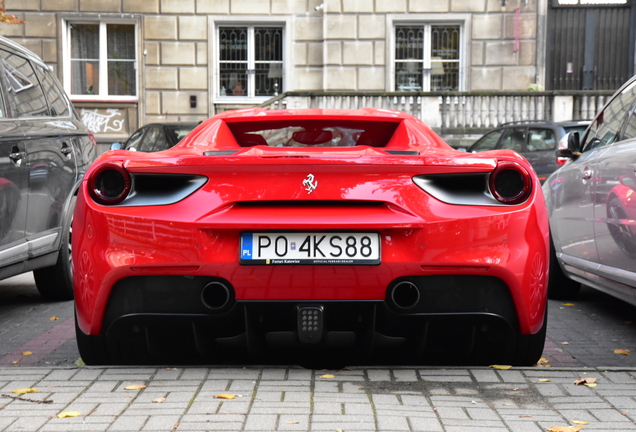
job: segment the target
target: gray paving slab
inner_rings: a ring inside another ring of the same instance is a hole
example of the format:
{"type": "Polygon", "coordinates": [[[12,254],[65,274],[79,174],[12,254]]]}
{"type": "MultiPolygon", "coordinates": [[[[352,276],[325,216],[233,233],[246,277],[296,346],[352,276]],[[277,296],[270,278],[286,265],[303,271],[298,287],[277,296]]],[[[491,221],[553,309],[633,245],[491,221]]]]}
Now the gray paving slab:
{"type": "Polygon", "coordinates": [[[17,368],[0,366],[0,376],[12,377],[0,383],[0,432],[27,431],[39,432],[74,431],[160,432],[177,431],[343,431],[494,432],[498,431],[537,432],[556,426],[575,426],[574,420],[588,423],[580,430],[621,432],[636,430],[636,369],[515,368],[505,371],[488,368],[362,368],[329,372],[280,367],[212,368],[146,368],[48,367],[17,368]],[[583,377],[597,377],[596,386],[575,385],[575,381],[583,377]],[[28,387],[38,390],[18,397],[12,390],[28,387]],[[76,417],[58,418],[60,413],[77,411],[76,417]],[[142,385],[139,389],[128,391],[125,387],[133,384],[142,385]],[[222,393],[234,395],[234,399],[217,398],[222,393]]]}

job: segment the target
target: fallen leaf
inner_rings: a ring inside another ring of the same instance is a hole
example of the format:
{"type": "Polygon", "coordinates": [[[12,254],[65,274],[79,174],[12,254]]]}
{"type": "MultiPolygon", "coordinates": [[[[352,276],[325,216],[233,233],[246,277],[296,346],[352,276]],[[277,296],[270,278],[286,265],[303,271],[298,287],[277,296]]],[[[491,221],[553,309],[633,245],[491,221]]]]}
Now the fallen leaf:
{"type": "Polygon", "coordinates": [[[586,421],[582,421],[574,420],[571,422],[578,425],[586,425],[590,423],[586,421]]]}
{"type": "Polygon", "coordinates": [[[521,415],[518,417],[523,418],[531,418],[534,416],[530,415],[521,415]]]}
{"type": "Polygon", "coordinates": [[[40,391],[34,388],[23,388],[21,389],[11,390],[11,393],[21,394],[34,393],[40,392],[40,391]]]}
{"type": "Polygon", "coordinates": [[[136,384],[135,385],[131,385],[123,388],[126,390],[138,390],[143,389],[147,387],[146,385],[136,384]]]}
{"type": "Polygon", "coordinates": [[[176,371],[179,369],[175,368],[165,368],[165,370],[170,371],[176,371]]]}
{"type": "Polygon", "coordinates": [[[285,423],[290,424],[298,424],[301,422],[297,421],[288,421],[285,423]]]}
{"type": "Polygon", "coordinates": [[[152,401],[154,403],[162,403],[167,399],[164,397],[160,398],[157,398],[152,401]]]}
{"type": "Polygon", "coordinates": [[[575,381],[574,382],[575,385],[583,385],[594,384],[597,382],[597,378],[591,377],[587,378],[585,378],[579,379],[575,381]]]}
{"type": "Polygon", "coordinates": [[[563,304],[563,306],[567,306],[570,307],[574,306],[574,304],[570,303],[567,303],[563,304]]]}
{"type": "Polygon", "coordinates": [[[537,363],[538,364],[544,364],[549,362],[549,360],[545,358],[541,357],[537,363]]]}
{"type": "Polygon", "coordinates": [[[29,351],[24,351],[26,352],[22,352],[22,355],[28,356],[33,354],[33,353],[29,351]]]}
{"type": "Polygon", "coordinates": [[[514,406],[514,404],[510,403],[505,403],[502,405],[507,406],[514,406]]]}
{"type": "Polygon", "coordinates": [[[489,367],[494,369],[501,370],[508,370],[512,368],[512,366],[510,365],[490,365],[489,367]]]}
{"type": "Polygon", "coordinates": [[[82,413],[75,411],[69,411],[67,412],[63,412],[57,415],[58,418],[62,418],[75,417],[79,416],[82,413]]]}
{"type": "Polygon", "coordinates": [[[48,319],[51,321],[57,321],[58,319],[58,318],[54,316],[48,319]]]}
{"type": "Polygon", "coordinates": [[[569,342],[562,342],[561,345],[569,345],[569,342]]]}
{"type": "Polygon", "coordinates": [[[585,383],[587,384],[583,384],[588,387],[593,388],[598,386],[598,384],[594,383],[585,383]]]}
{"type": "Polygon", "coordinates": [[[552,427],[547,429],[547,431],[554,432],[576,432],[582,429],[582,425],[577,425],[579,426],[558,426],[552,427]]]}
{"type": "Polygon", "coordinates": [[[320,378],[327,379],[331,379],[335,378],[335,375],[330,374],[327,374],[320,376],[320,378]]]}
{"type": "Polygon", "coordinates": [[[630,355],[630,350],[626,349],[615,349],[614,352],[616,354],[626,355],[630,355]]]}
{"type": "Polygon", "coordinates": [[[224,399],[234,399],[238,396],[232,394],[228,394],[222,393],[224,394],[219,394],[215,396],[215,398],[224,399]]]}
{"type": "Polygon", "coordinates": [[[626,322],[624,323],[629,325],[633,323],[632,321],[624,321],[626,322]]]}
{"type": "Polygon", "coordinates": [[[12,362],[12,365],[16,365],[19,364],[20,360],[16,360],[12,362]]]}
{"type": "Polygon", "coordinates": [[[542,382],[551,382],[551,380],[549,379],[540,379],[537,381],[542,382]]]}

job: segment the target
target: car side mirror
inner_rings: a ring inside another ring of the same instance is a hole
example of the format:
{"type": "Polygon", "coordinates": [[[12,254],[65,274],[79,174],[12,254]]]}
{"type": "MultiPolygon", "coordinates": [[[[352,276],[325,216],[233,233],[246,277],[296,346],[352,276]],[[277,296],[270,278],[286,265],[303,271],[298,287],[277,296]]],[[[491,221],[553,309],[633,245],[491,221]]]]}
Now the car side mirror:
{"type": "Polygon", "coordinates": [[[122,148],[122,144],[118,142],[116,142],[111,144],[110,150],[120,150],[122,148]]]}
{"type": "Polygon", "coordinates": [[[557,158],[561,158],[576,159],[580,154],[580,139],[579,132],[570,132],[565,135],[559,140],[557,148],[557,158]]]}

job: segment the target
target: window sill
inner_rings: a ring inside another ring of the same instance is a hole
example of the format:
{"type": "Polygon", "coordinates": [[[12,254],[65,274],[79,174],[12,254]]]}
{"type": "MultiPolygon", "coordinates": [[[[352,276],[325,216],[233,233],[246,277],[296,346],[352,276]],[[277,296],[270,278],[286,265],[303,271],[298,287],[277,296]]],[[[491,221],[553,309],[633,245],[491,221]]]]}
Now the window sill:
{"type": "Polygon", "coordinates": [[[70,96],[71,102],[74,103],[111,103],[115,104],[122,103],[136,104],[139,103],[139,98],[135,97],[115,98],[92,97],[88,98],[86,97],[70,96]]]}

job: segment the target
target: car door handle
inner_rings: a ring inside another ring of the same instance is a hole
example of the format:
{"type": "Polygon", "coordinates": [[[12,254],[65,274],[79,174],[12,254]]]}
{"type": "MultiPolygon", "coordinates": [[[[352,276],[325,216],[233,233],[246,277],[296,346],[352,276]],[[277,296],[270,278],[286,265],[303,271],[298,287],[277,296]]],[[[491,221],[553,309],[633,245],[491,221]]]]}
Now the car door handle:
{"type": "Polygon", "coordinates": [[[17,162],[26,157],[26,152],[15,152],[9,154],[9,157],[12,161],[17,162]]]}
{"type": "Polygon", "coordinates": [[[17,168],[20,168],[22,164],[22,160],[26,158],[26,152],[22,151],[18,151],[20,150],[18,148],[14,146],[12,149],[12,153],[9,154],[9,158],[17,168]]]}
{"type": "Polygon", "coordinates": [[[72,151],[72,147],[69,146],[68,143],[64,142],[63,141],[61,149],[61,153],[65,155],[69,155],[72,151]]]}

